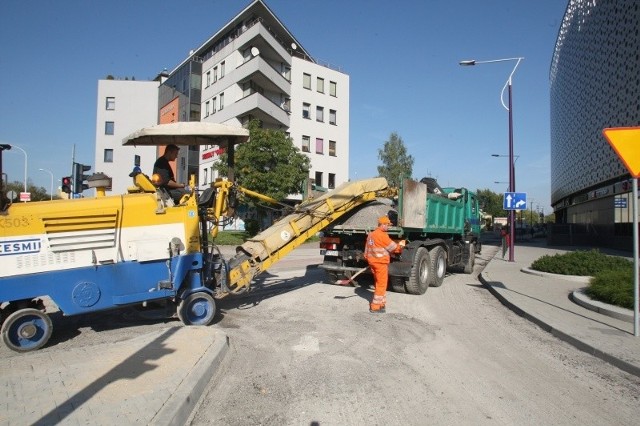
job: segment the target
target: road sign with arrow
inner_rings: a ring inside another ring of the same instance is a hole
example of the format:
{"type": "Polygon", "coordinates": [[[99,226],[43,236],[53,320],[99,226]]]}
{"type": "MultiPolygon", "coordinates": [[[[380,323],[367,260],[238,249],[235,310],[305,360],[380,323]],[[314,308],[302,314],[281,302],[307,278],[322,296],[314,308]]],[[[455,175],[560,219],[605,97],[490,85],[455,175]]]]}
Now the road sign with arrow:
{"type": "Polygon", "coordinates": [[[503,206],[503,210],[526,210],[527,208],[526,193],[510,192],[504,193],[503,206]]]}

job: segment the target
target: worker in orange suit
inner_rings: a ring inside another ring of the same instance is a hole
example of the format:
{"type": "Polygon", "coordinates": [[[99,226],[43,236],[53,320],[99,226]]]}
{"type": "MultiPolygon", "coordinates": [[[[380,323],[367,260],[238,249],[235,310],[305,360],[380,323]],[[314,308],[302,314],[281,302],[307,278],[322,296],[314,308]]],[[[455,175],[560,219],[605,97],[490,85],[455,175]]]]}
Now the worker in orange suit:
{"type": "Polygon", "coordinates": [[[378,219],[378,226],[375,230],[368,234],[365,245],[364,256],[368,263],[374,277],[375,285],[374,294],[370,306],[370,313],[386,313],[386,292],[388,280],[388,268],[391,253],[401,253],[405,241],[401,241],[399,245],[389,237],[387,232],[391,222],[387,216],[383,216],[378,219]]]}

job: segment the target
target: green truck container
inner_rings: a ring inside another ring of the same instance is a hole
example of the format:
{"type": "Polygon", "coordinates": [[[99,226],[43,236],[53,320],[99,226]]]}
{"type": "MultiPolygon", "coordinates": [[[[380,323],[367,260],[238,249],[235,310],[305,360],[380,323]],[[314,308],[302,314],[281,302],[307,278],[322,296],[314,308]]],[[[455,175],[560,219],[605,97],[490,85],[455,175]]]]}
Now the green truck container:
{"type": "MultiPolygon", "coordinates": [[[[393,221],[388,233],[395,241],[406,240],[407,245],[400,255],[393,255],[389,267],[389,286],[394,291],[423,295],[429,286],[437,287],[442,284],[447,271],[462,271],[469,274],[473,272],[476,254],[480,252],[481,215],[476,194],[465,188],[441,188],[433,178],[423,178],[420,182],[409,179],[404,180],[396,195],[390,198],[379,198],[359,207],[325,229],[321,238],[320,246],[324,259],[320,267],[326,271],[328,283],[344,281],[367,266],[363,254],[367,234],[376,228],[378,217],[386,215],[393,221]]],[[[354,281],[363,284],[372,282],[372,276],[367,272],[359,275],[354,281]]]]}

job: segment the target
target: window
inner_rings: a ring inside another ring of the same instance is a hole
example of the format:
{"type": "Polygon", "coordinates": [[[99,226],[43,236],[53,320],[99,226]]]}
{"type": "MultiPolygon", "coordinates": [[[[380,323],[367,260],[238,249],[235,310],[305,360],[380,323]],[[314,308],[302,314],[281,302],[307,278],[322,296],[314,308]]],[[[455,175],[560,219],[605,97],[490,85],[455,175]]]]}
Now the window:
{"type": "Polygon", "coordinates": [[[329,123],[332,125],[336,125],[336,110],[331,110],[330,108],[330,112],[329,123]]]}
{"type": "Polygon", "coordinates": [[[217,79],[218,72],[218,68],[217,66],[213,68],[213,80],[214,84],[216,82],[218,78],[217,79]]]}
{"type": "Polygon", "coordinates": [[[302,151],[305,152],[310,152],[310,137],[305,135],[303,135],[302,138],[302,151]]]}
{"type": "Polygon", "coordinates": [[[324,122],[324,108],[320,106],[317,106],[316,109],[316,121],[320,122],[324,122]]]}
{"type": "Polygon", "coordinates": [[[319,154],[323,154],[323,139],[321,138],[316,138],[316,153],[319,154]]]}
{"type": "Polygon", "coordinates": [[[115,97],[107,97],[106,100],[106,110],[115,110],[115,97]]]}
{"type": "Polygon", "coordinates": [[[322,182],[323,174],[322,172],[315,172],[315,185],[318,186],[322,186],[322,182]]]}
{"type": "Polygon", "coordinates": [[[281,106],[284,111],[290,112],[291,109],[290,98],[284,98],[282,102],[281,101],[281,106]]]}
{"type": "Polygon", "coordinates": [[[203,180],[202,185],[206,185],[208,182],[208,169],[206,168],[204,168],[203,180]]]}
{"type": "Polygon", "coordinates": [[[329,173],[328,176],[328,188],[330,189],[334,189],[335,187],[335,174],[333,173],[329,173]]]}
{"type": "Polygon", "coordinates": [[[211,71],[208,71],[206,74],[206,87],[208,87],[211,83],[211,71]]]}
{"type": "Polygon", "coordinates": [[[308,119],[310,119],[310,104],[306,103],[303,103],[303,108],[302,117],[308,119]]]}
{"type": "Polygon", "coordinates": [[[112,121],[108,121],[106,122],[105,123],[105,135],[113,135],[114,133],[114,122],[112,121]]]}
{"type": "Polygon", "coordinates": [[[332,156],[336,156],[336,142],[330,140],[329,143],[329,155],[332,156]]]}
{"type": "Polygon", "coordinates": [[[303,76],[303,88],[307,89],[311,89],[311,75],[306,73],[304,73],[303,76]]]}
{"type": "Polygon", "coordinates": [[[219,98],[219,109],[220,111],[224,109],[224,93],[220,93],[219,98]]]}
{"type": "Polygon", "coordinates": [[[210,112],[210,101],[206,101],[205,106],[205,112],[204,116],[206,117],[209,116],[210,112]]]}
{"type": "Polygon", "coordinates": [[[220,78],[223,78],[225,75],[225,63],[223,60],[220,65],[220,78]]]}
{"type": "Polygon", "coordinates": [[[112,163],[113,161],[113,149],[105,149],[104,152],[104,162],[107,163],[112,163]]]}
{"type": "Polygon", "coordinates": [[[212,114],[214,114],[216,112],[217,98],[218,97],[214,97],[212,100],[212,114]]]}
{"type": "Polygon", "coordinates": [[[322,93],[324,93],[324,79],[319,77],[317,79],[317,92],[322,93]]]}
{"type": "Polygon", "coordinates": [[[330,81],[330,89],[329,93],[331,97],[332,96],[336,97],[337,95],[337,83],[332,81],[330,81]]]}

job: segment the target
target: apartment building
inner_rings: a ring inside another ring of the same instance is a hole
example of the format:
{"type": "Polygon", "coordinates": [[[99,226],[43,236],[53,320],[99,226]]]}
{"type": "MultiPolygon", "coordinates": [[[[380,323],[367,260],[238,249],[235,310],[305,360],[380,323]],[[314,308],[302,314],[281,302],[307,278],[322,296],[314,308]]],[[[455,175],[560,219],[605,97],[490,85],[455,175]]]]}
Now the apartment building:
{"type": "MultiPolygon", "coordinates": [[[[146,126],[181,121],[207,121],[246,127],[253,118],[259,120],[263,127],[282,130],[292,138],[293,142],[311,161],[310,177],[319,187],[332,188],[348,180],[349,172],[349,76],[334,67],[321,64],[310,55],[262,0],[254,0],[198,48],[194,50],[171,72],[161,74],[153,81],[108,79],[98,81],[95,169],[113,178],[112,192],[123,193],[131,182],[128,175],[136,160],[145,173],[150,174],[158,154],[154,147],[121,147],[121,140],[135,130],[146,126]]],[[[200,189],[206,188],[218,175],[212,166],[222,152],[217,146],[183,148],[176,162],[175,176],[177,181],[186,183],[194,173],[200,189]]]]}
{"type": "Polygon", "coordinates": [[[104,173],[112,178],[112,193],[117,194],[126,192],[127,188],[132,185],[132,180],[129,174],[136,163],[147,173],[151,173],[156,157],[156,147],[122,147],[122,140],[131,133],[141,128],[157,124],[158,120],[158,88],[162,78],[162,74],[152,81],[141,81],[130,79],[123,79],[109,78],[98,81],[96,120],[95,155],[94,167],[90,173],[97,172],[104,173]]]}
{"type": "MultiPolygon", "coordinates": [[[[311,159],[310,177],[320,186],[332,188],[348,180],[349,134],[349,76],[339,70],[317,63],[262,0],[256,0],[251,3],[183,61],[160,87],[160,123],[169,122],[177,116],[179,121],[198,120],[241,126],[247,126],[252,119],[259,119],[263,127],[282,130],[290,136],[297,147],[311,159]]],[[[212,166],[222,151],[216,146],[205,146],[196,154],[189,152],[187,158],[178,158],[177,179],[183,180],[197,168],[198,184],[203,189],[218,176],[212,166]]]]}

